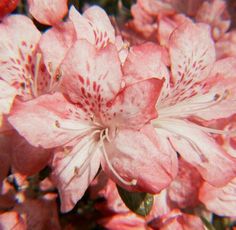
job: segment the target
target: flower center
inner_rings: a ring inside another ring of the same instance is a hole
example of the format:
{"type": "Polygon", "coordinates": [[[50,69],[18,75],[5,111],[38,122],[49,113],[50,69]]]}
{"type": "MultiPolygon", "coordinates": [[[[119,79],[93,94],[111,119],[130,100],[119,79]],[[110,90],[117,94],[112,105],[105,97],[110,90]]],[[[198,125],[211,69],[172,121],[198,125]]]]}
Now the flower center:
{"type": "Polygon", "coordinates": [[[119,181],[123,184],[130,186],[133,186],[137,184],[137,180],[135,179],[128,181],[122,178],[113,166],[110,161],[105,147],[105,141],[111,143],[113,138],[115,137],[115,131],[113,131],[111,136],[109,132],[110,132],[108,127],[105,127],[98,123],[94,121],[93,122],[93,126],[81,127],[72,127],[72,128],[65,124],[61,124],[57,119],[55,122],[55,126],[58,128],[65,130],[74,132],[78,132],[78,136],[77,136],[68,142],[68,143],[80,138],[82,136],[86,143],[84,144],[88,144],[92,146],[89,151],[88,157],[80,168],[76,168],[76,175],[79,176],[83,174],[89,165],[92,158],[95,153],[97,152],[98,148],[101,148],[101,151],[108,166],[108,167],[119,181]]]}

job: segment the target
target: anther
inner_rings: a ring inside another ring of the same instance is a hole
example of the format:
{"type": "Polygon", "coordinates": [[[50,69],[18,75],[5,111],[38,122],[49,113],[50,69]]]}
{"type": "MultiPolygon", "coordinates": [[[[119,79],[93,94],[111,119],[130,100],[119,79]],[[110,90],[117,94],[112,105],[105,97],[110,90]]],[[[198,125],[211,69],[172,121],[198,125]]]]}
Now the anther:
{"type": "Polygon", "coordinates": [[[79,175],[80,171],[78,167],[75,167],[74,169],[74,173],[75,175],[79,175]]]}
{"type": "Polygon", "coordinates": [[[60,128],[61,127],[59,121],[57,119],[55,122],[55,126],[58,128],[60,128]]]}
{"type": "Polygon", "coordinates": [[[62,73],[60,69],[57,69],[56,73],[55,74],[55,79],[57,82],[61,79],[62,75],[62,73]]]}

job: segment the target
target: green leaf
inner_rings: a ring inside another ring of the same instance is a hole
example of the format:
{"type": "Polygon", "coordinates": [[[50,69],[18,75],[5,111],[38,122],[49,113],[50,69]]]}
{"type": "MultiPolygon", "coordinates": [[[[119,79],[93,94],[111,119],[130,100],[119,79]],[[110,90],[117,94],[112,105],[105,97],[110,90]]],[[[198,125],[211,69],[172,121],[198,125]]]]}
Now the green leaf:
{"type": "Polygon", "coordinates": [[[147,193],[141,192],[131,192],[126,190],[122,188],[117,185],[118,192],[121,198],[127,207],[132,211],[137,214],[141,216],[147,216],[150,212],[152,208],[154,200],[154,199],[153,195],[147,193]]]}

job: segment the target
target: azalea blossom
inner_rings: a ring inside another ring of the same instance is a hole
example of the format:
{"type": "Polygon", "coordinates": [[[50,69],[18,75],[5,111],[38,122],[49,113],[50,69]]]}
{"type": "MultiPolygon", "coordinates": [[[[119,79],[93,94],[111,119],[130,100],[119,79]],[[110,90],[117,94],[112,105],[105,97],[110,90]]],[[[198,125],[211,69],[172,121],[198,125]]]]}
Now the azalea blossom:
{"type": "Polygon", "coordinates": [[[171,75],[162,74],[166,72],[160,49],[155,47],[155,44],[151,50],[150,45],[136,46],[130,53],[124,65],[126,80],[129,83],[136,82],[142,79],[146,79],[151,76],[166,77],[157,105],[158,117],[153,123],[159,138],[168,140],[169,145],[173,147],[185,160],[197,168],[203,178],[211,184],[215,186],[222,186],[226,184],[235,176],[236,170],[235,159],[228,154],[217,144],[211,135],[213,133],[224,134],[225,131],[207,128],[197,123],[197,119],[204,119],[208,120],[218,118],[223,118],[235,113],[236,104],[235,95],[235,78],[236,58],[229,58],[216,61],[214,45],[209,33],[209,27],[203,24],[195,24],[188,22],[177,28],[172,35],[169,42],[169,51],[171,67],[171,75]],[[153,59],[149,58],[150,53],[156,56],[157,63],[153,65],[153,59]],[[141,59],[144,65],[139,65],[141,59]]]}
{"type": "Polygon", "coordinates": [[[0,30],[2,35],[0,41],[0,53],[1,57],[0,74],[0,79],[8,84],[16,90],[16,94],[20,96],[20,100],[25,101],[36,97],[44,92],[48,90],[50,83],[50,76],[47,72],[43,60],[42,53],[38,49],[38,45],[41,35],[30,19],[24,16],[16,15],[6,17],[0,25],[0,30]]]}
{"type": "Polygon", "coordinates": [[[0,84],[3,89],[1,91],[2,93],[0,102],[1,104],[1,111],[0,115],[7,114],[1,128],[1,132],[8,132],[6,137],[5,133],[1,134],[5,136],[5,145],[9,145],[8,152],[7,154],[11,155],[11,163],[14,169],[26,175],[30,175],[37,172],[47,164],[50,154],[50,152],[41,148],[36,148],[30,145],[25,139],[18,135],[12,127],[7,123],[7,115],[19,101],[24,102],[32,99],[42,94],[51,92],[56,89],[59,79],[59,73],[56,71],[48,73],[43,60],[43,54],[39,48],[39,42],[41,38],[41,34],[34,25],[30,19],[24,16],[17,15],[5,17],[0,26],[0,30],[2,35],[0,39],[0,84]],[[35,154],[34,158],[30,157],[35,154]],[[8,138],[9,134],[12,138],[8,138]]]}
{"type": "Polygon", "coordinates": [[[129,40],[134,41],[133,44],[141,44],[138,42],[140,38],[135,39],[135,37],[141,37],[148,41],[158,42],[162,45],[168,47],[168,41],[171,34],[176,28],[186,21],[191,21],[204,23],[208,24],[211,28],[211,33],[214,40],[216,41],[222,37],[226,33],[230,26],[230,21],[229,14],[227,10],[227,6],[225,0],[202,1],[204,0],[173,0],[169,1],[163,0],[138,0],[136,4],[131,7],[131,11],[133,18],[132,20],[128,22],[127,27],[137,33],[134,38],[133,36],[129,31],[125,31],[125,35],[129,40]]]}
{"type": "Polygon", "coordinates": [[[65,94],[57,93],[52,96],[44,95],[14,108],[9,120],[19,133],[28,140],[31,145],[47,148],[57,148],[52,163],[52,177],[58,188],[62,199],[62,211],[69,211],[81,197],[97,173],[101,163],[103,169],[114,181],[127,189],[144,191],[155,193],[168,185],[175,175],[177,170],[177,160],[176,156],[171,148],[157,140],[154,130],[147,122],[156,117],[155,105],[162,85],[162,80],[156,79],[148,79],[126,87],[122,85],[121,63],[115,46],[111,44],[102,49],[97,49],[85,40],[79,40],[72,47],[62,65],[62,90],[65,94]],[[25,123],[25,119],[29,119],[30,123],[25,123]],[[31,128],[35,130],[32,136],[31,128]],[[161,153],[160,149],[167,150],[161,153]],[[158,176],[159,180],[153,180],[158,176]]]}

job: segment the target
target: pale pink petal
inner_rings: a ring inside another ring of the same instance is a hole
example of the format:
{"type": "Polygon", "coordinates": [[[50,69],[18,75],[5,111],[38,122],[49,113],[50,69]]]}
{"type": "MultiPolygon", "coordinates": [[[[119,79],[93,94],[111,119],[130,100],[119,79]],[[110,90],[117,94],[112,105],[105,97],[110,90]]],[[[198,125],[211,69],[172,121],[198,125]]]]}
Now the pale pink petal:
{"type": "MultiPolygon", "coordinates": [[[[69,49],[72,45],[76,38],[75,29],[72,23],[70,22],[63,22],[61,23],[56,25],[50,29],[45,32],[41,37],[39,44],[40,50],[43,54],[45,64],[48,71],[55,78],[61,78],[60,74],[61,74],[59,67],[61,63],[64,59],[69,49]]],[[[54,80],[58,80],[60,79],[56,79],[54,80]]]]}
{"type": "Polygon", "coordinates": [[[36,147],[50,148],[60,146],[77,137],[85,135],[86,132],[90,130],[90,123],[78,119],[78,117],[86,117],[83,111],[67,101],[62,94],[58,93],[53,94],[55,95],[43,95],[31,101],[22,103],[18,102],[14,107],[12,114],[9,118],[10,122],[13,126],[19,133],[22,136],[31,144],[36,147]]]}
{"type": "Polygon", "coordinates": [[[53,25],[62,20],[62,19],[66,14],[68,10],[67,1],[68,0],[28,0],[29,7],[29,11],[36,20],[43,24],[49,25],[53,25]]]}
{"type": "MultiPolygon", "coordinates": [[[[205,180],[209,183],[216,186],[222,186],[228,183],[236,174],[236,168],[235,159],[231,157],[219,146],[211,136],[207,134],[194,124],[189,122],[169,118],[158,122],[159,127],[164,129],[169,132],[165,134],[175,149],[183,158],[185,160],[197,168],[197,169],[203,178],[205,180]]],[[[161,132],[161,130],[156,129],[157,132],[161,132]]]]}
{"type": "Polygon", "coordinates": [[[140,81],[137,83],[130,85],[126,87],[117,95],[115,99],[109,102],[107,106],[106,111],[104,111],[104,119],[111,127],[115,126],[124,127],[131,127],[135,129],[139,129],[140,128],[152,119],[157,118],[157,113],[155,107],[158,98],[162,87],[163,81],[155,78],[151,78],[151,79],[140,81]]]}
{"type": "Polygon", "coordinates": [[[158,39],[161,45],[164,46],[168,47],[171,35],[176,28],[182,24],[188,22],[192,21],[187,17],[181,14],[174,14],[173,16],[161,17],[159,18],[158,23],[158,39]]]}
{"type": "Polygon", "coordinates": [[[236,113],[236,80],[235,82],[236,74],[236,58],[230,57],[232,58],[227,58],[220,60],[215,63],[209,77],[201,84],[205,84],[205,90],[208,91],[205,95],[209,94],[212,99],[212,103],[200,110],[196,111],[195,115],[207,120],[223,118],[228,117],[236,113]],[[213,98],[217,98],[214,100],[213,98]]]}
{"type": "Polygon", "coordinates": [[[168,186],[176,174],[177,168],[177,160],[175,151],[167,146],[165,142],[159,141],[156,137],[153,128],[149,126],[144,131],[136,131],[129,129],[118,129],[115,139],[111,143],[107,142],[105,144],[105,150],[110,163],[119,176],[124,180],[128,182],[137,181],[137,184],[132,186],[125,184],[111,171],[111,167],[107,164],[107,160],[103,159],[102,166],[105,171],[116,183],[129,190],[136,190],[153,193],[158,193],[164,188],[168,186]]]}
{"type": "Polygon", "coordinates": [[[110,43],[115,43],[115,32],[113,27],[106,12],[101,8],[97,6],[94,6],[89,8],[85,11],[83,15],[81,15],[74,7],[70,7],[69,18],[73,23],[76,31],[77,37],[77,39],[84,39],[94,45],[98,48],[102,48],[109,44],[110,43]]]}
{"type": "Polygon", "coordinates": [[[208,210],[218,215],[223,216],[227,216],[236,217],[236,212],[235,214],[236,206],[236,178],[233,179],[233,180],[229,182],[226,186],[217,188],[207,183],[204,183],[200,191],[199,198],[204,205],[205,205],[208,210]]]}
{"type": "Polygon", "coordinates": [[[168,196],[171,202],[177,207],[181,209],[186,208],[193,207],[197,206],[199,202],[198,195],[199,189],[203,181],[199,173],[196,168],[195,168],[190,164],[180,158],[179,159],[179,168],[177,177],[174,179],[170,185],[167,190],[168,192],[168,196]]]}
{"type": "Polygon", "coordinates": [[[0,42],[0,78],[7,82],[17,90],[17,94],[20,95],[22,100],[28,100],[41,94],[49,90],[50,81],[50,77],[44,65],[42,55],[37,48],[39,40],[41,36],[40,32],[37,29],[29,18],[19,15],[13,15],[15,16],[10,16],[4,19],[0,26],[0,33],[2,34],[0,42]]]}
{"type": "Polygon", "coordinates": [[[214,137],[218,144],[222,146],[226,151],[227,153],[236,158],[236,132],[235,134],[236,126],[236,114],[230,117],[215,120],[211,120],[207,122],[206,123],[207,127],[209,127],[221,130],[225,130],[227,132],[223,135],[219,135],[221,134],[215,135],[214,136],[214,137]]]}
{"type": "Polygon", "coordinates": [[[92,181],[97,173],[100,165],[100,152],[94,137],[87,136],[81,139],[69,154],[65,152],[67,151],[56,152],[52,163],[52,179],[54,183],[59,190],[60,195],[61,199],[61,211],[66,212],[70,211],[84,194],[89,185],[92,181]]]}
{"type": "Polygon", "coordinates": [[[28,175],[26,176],[32,175],[37,173],[41,170],[48,164],[50,156],[51,156],[51,151],[40,147],[37,148],[31,145],[21,136],[15,132],[14,133],[11,137],[11,160],[12,168],[13,166],[15,172],[21,173],[23,175],[28,175]]]}
{"type": "Polygon", "coordinates": [[[7,230],[11,229],[18,230],[26,230],[27,228],[26,222],[18,213],[14,211],[9,211],[11,212],[7,212],[0,214],[0,229],[3,230],[7,230]]]}
{"type": "Polygon", "coordinates": [[[123,71],[125,78],[126,83],[130,84],[142,80],[154,77],[161,79],[169,79],[169,74],[167,68],[164,63],[165,55],[165,50],[161,47],[155,44],[156,43],[152,43],[148,42],[150,43],[145,43],[141,45],[131,47],[129,51],[128,56],[124,64],[123,71]]]}
{"type": "Polygon", "coordinates": [[[187,98],[191,97],[197,93],[201,88],[199,90],[198,83],[207,77],[210,71],[215,60],[215,53],[214,44],[211,38],[209,31],[209,27],[203,24],[186,23],[177,28],[170,38],[170,56],[171,60],[172,80],[171,82],[173,86],[171,90],[171,94],[165,102],[166,104],[168,100],[172,101],[168,103],[174,104],[187,98]]]}
{"type": "Polygon", "coordinates": [[[4,114],[8,114],[9,113],[13,102],[16,94],[16,90],[4,81],[0,80],[0,93],[1,91],[0,98],[0,115],[4,114]]]}
{"type": "Polygon", "coordinates": [[[197,13],[196,17],[196,21],[198,22],[202,22],[211,25],[212,35],[215,40],[219,39],[229,28],[230,26],[230,19],[229,15],[227,11],[227,5],[225,1],[221,0],[214,0],[210,2],[205,1],[201,6],[197,13]]]}
{"type": "Polygon", "coordinates": [[[174,83],[176,84],[184,80],[190,80],[192,77],[194,82],[199,81],[207,77],[210,71],[209,66],[211,67],[215,60],[215,55],[214,44],[211,38],[209,31],[209,27],[203,24],[196,24],[187,22],[177,28],[172,35],[170,39],[170,48],[171,65],[174,83]]]}
{"type": "Polygon", "coordinates": [[[122,75],[120,65],[121,65],[117,51],[114,45],[108,45],[104,48],[98,50],[88,42],[84,40],[78,40],[73,46],[69,52],[63,63],[62,68],[63,79],[62,84],[63,90],[69,97],[79,107],[87,114],[87,117],[91,117],[95,114],[100,112],[101,108],[106,107],[107,102],[115,97],[115,95],[119,92],[120,88],[122,75]]]}
{"type": "Polygon", "coordinates": [[[31,75],[31,62],[32,56],[40,38],[40,32],[36,28],[30,19],[24,16],[17,15],[6,17],[0,25],[0,32],[1,36],[0,45],[0,78],[1,78],[20,91],[20,90],[24,91],[19,87],[23,88],[23,83],[21,86],[21,82],[26,84],[25,77],[26,79],[26,75],[31,75]]]}

